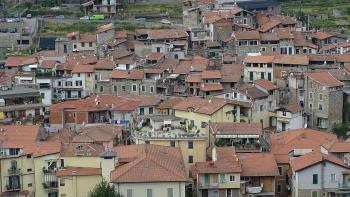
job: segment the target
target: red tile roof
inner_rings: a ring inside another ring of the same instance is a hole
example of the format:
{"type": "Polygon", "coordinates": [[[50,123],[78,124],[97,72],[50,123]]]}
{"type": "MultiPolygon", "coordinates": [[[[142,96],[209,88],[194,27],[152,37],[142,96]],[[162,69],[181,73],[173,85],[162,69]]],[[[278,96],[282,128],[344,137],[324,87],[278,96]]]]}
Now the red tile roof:
{"type": "Polygon", "coordinates": [[[331,155],[327,155],[319,152],[318,151],[314,151],[312,152],[298,157],[291,160],[290,163],[291,166],[293,171],[295,172],[300,171],[304,169],[320,163],[323,161],[327,161],[334,164],[342,167],[346,169],[350,169],[343,161],[336,157],[331,155]]]}
{"type": "Polygon", "coordinates": [[[324,39],[332,37],[333,36],[325,32],[317,32],[313,34],[312,37],[313,38],[320,40],[324,40],[324,39]]]}
{"type": "Polygon", "coordinates": [[[281,22],[276,20],[272,20],[268,21],[267,23],[265,23],[262,25],[261,26],[259,31],[264,32],[266,32],[279,25],[280,23],[281,25],[281,22]]]}
{"type": "Polygon", "coordinates": [[[201,73],[201,78],[204,79],[221,79],[221,74],[219,70],[206,70],[201,73]]]}
{"type": "Polygon", "coordinates": [[[151,53],[146,56],[146,60],[154,60],[158,61],[162,59],[164,55],[165,54],[159,53],[155,53],[153,52],[151,53]]]}
{"type": "Polygon", "coordinates": [[[72,73],[93,73],[95,71],[94,66],[90,65],[74,65],[73,68],[72,73]]]}
{"type": "Polygon", "coordinates": [[[111,78],[118,79],[127,79],[129,75],[128,71],[117,70],[113,70],[111,74],[111,78]]]}
{"type": "Polygon", "coordinates": [[[242,171],[241,176],[246,177],[257,177],[274,176],[272,177],[279,175],[279,174],[276,161],[273,154],[271,153],[237,153],[238,156],[240,160],[242,167],[242,171]]]}
{"type": "Polygon", "coordinates": [[[302,65],[309,65],[309,60],[308,56],[304,55],[276,55],[273,61],[273,63],[277,64],[281,64],[302,65]]]}
{"type": "Polygon", "coordinates": [[[325,86],[330,87],[336,87],[343,86],[344,84],[332,76],[329,72],[323,71],[324,72],[319,72],[307,73],[307,75],[310,79],[315,81],[325,86]]]}
{"type": "Polygon", "coordinates": [[[244,61],[246,63],[272,63],[275,57],[276,56],[270,55],[261,55],[257,56],[247,56],[244,61]]]}
{"type": "Polygon", "coordinates": [[[193,112],[198,113],[210,115],[214,113],[220,109],[224,106],[228,104],[229,104],[229,102],[223,99],[203,99],[195,97],[189,97],[182,101],[173,107],[173,109],[177,110],[186,111],[190,109],[188,108],[192,108],[193,110],[193,112]]]}
{"type": "Polygon", "coordinates": [[[271,82],[265,79],[261,79],[253,81],[253,83],[259,86],[260,86],[265,89],[268,90],[268,91],[277,89],[278,87],[271,82]]]}
{"type": "Polygon", "coordinates": [[[54,68],[57,63],[57,61],[53,60],[46,60],[42,61],[39,67],[39,68],[46,69],[50,69],[54,68]]]}
{"type": "Polygon", "coordinates": [[[146,144],[141,145],[136,145],[120,147],[115,147],[114,150],[123,161],[123,155],[128,155],[129,160],[126,164],[118,166],[111,173],[111,182],[116,183],[139,183],[162,182],[186,182],[188,179],[186,173],[184,164],[181,152],[179,148],[170,147],[146,144]]]}
{"type": "Polygon", "coordinates": [[[94,34],[80,34],[79,38],[79,42],[84,43],[96,42],[96,35],[94,34]]]}
{"type": "Polygon", "coordinates": [[[237,31],[233,32],[232,36],[237,40],[258,40],[260,39],[260,35],[258,31],[237,31]]]}
{"type": "Polygon", "coordinates": [[[132,70],[129,75],[127,79],[136,80],[140,80],[144,78],[144,71],[142,70],[132,70]]]}
{"type": "Polygon", "coordinates": [[[203,83],[202,85],[201,83],[200,90],[205,92],[214,91],[218,91],[223,90],[223,85],[220,83],[203,83]]]}
{"type": "Polygon", "coordinates": [[[350,142],[339,142],[335,143],[331,146],[330,151],[330,152],[335,153],[350,153],[350,142]]]}
{"type": "Polygon", "coordinates": [[[112,23],[108,23],[110,24],[103,25],[96,28],[96,34],[102,33],[103,32],[114,29],[114,24],[112,23]]]}
{"type": "Polygon", "coordinates": [[[185,81],[189,83],[197,83],[201,82],[202,79],[200,74],[191,74],[187,76],[185,81]]]}
{"type": "Polygon", "coordinates": [[[180,97],[172,97],[170,98],[169,98],[161,102],[157,107],[159,109],[170,109],[174,107],[175,105],[184,100],[184,98],[180,97]]]}
{"type": "Polygon", "coordinates": [[[30,56],[10,56],[6,59],[5,66],[6,67],[17,67],[27,65],[34,64],[38,63],[38,59],[36,57],[30,56]]]}

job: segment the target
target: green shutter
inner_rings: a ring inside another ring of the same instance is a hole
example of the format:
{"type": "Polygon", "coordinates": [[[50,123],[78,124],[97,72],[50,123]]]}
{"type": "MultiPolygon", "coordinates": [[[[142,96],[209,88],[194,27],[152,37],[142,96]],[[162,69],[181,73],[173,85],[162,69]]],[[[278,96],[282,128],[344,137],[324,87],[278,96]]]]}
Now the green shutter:
{"type": "Polygon", "coordinates": [[[225,181],[225,174],[220,174],[220,183],[224,183],[225,181]]]}

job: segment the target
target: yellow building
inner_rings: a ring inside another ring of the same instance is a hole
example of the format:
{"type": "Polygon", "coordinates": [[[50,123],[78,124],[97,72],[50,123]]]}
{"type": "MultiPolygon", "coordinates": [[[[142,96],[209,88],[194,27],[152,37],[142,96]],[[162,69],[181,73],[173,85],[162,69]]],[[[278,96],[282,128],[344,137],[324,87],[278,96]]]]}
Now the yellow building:
{"type": "Polygon", "coordinates": [[[213,98],[215,99],[203,99],[195,97],[190,97],[185,100],[179,103],[172,108],[175,110],[175,116],[186,119],[186,125],[190,130],[194,130],[203,133],[205,133],[207,138],[209,139],[209,134],[207,125],[211,122],[240,122],[240,107],[241,103],[237,101],[230,101],[223,99],[213,98]]]}

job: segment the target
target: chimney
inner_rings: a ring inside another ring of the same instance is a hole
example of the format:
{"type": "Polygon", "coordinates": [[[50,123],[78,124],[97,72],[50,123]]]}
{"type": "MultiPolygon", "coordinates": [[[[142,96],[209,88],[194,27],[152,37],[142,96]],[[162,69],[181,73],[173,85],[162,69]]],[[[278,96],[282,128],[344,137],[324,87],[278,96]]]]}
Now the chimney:
{"type": "Polygon", "coordinates": [[[217,157],[216,146],[214,146],[212,150],[212,161],[215,162],[217,161],[217,157]]]}
{"type": "Polygon", "coordinates": [[[106,150],[100,154],[101,162],[102,175],[103,179],[109,182],[110,182],[110,175],[111,171],[113,171],[118,164],[118,160],[117,156],[115,152],[108,150],[106,150]]]}

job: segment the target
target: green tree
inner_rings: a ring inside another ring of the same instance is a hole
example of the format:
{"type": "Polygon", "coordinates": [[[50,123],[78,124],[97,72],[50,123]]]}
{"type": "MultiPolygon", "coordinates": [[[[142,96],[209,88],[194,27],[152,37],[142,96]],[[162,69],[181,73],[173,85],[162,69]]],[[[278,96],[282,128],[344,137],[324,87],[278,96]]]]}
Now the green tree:
{"type": "Polygon", "coordinates": [[[337,135],[338,138],[342,139],[346,139],[348,130],[348,125],[343,123],[344,124],[335,124],[332,129],[332,132],[336,135],[337,135]]]}
{"type": "Polygon", "coordinates": [[[123,195],[116,191],[114,186],[109,184],[107,181],[103,180],[97,185],[95,187],[91,192],[90,190],[88,197],[123,197],[123,195]]]}

